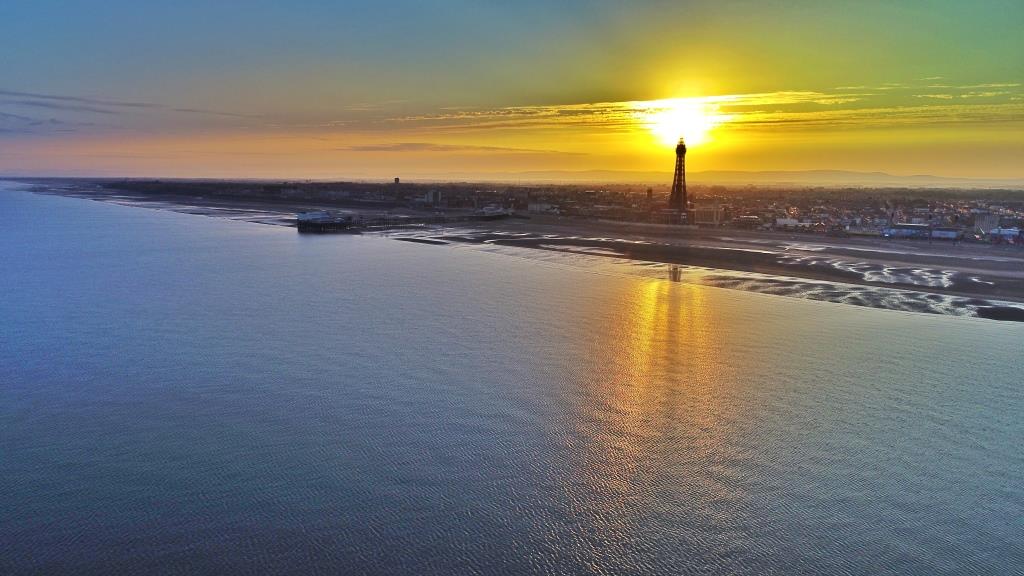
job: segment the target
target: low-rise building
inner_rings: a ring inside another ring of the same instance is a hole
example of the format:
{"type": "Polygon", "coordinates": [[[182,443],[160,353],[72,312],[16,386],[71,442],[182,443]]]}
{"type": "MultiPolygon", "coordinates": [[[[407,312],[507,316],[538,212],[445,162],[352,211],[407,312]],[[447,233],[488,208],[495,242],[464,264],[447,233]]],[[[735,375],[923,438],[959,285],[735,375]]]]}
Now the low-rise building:
{"type": "Polygon", "coordinates": [[[704,226],[721,226],[726,220],[726,207],[717,201],[709,201],[707,202],[699,202],[695,203],[693,211],[693,224],[704,226]]]}

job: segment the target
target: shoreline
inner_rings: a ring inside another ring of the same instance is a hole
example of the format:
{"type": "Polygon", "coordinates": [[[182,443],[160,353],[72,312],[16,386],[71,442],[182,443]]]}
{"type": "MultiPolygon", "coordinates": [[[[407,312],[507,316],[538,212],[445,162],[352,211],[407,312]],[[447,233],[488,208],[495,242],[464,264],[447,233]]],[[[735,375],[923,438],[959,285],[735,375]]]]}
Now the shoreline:
{"type": "MultiPolygon", "coordinates": [[[[995,319],[1024,321],[1024,308],[1000,306],[989,299],[1024,305],[1024,248],[859,238],[836,238],[817,235],[754,231],[725,228],[679,228],[641,223],[585,220],[531,215],[529,219],[513,219],[475,223],[461,223],[455,227],[428,227],[401,229],[400,238],[424,244],[460,243],[493,245],[708,269],[864,287],[910,291],[940,297],[976,309],[976,315],[995,319]]],[[[324,207],[315,203],[177,195],[117,194],[80,185],[44,186],[27,186],[28,191],[280,226],[294,226],[294,213],[324,207]]],[[[873,302],[852,302],[877,307],[873,302]]]]}

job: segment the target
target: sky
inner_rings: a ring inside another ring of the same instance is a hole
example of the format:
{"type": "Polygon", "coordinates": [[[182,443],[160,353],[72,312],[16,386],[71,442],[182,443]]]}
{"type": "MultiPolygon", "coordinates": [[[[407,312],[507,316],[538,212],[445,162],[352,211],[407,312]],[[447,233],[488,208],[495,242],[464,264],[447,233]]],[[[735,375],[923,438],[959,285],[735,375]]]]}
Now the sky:
{"type": "Polygon", "coordinates": [[[526,178],[540,172],[607,171],[617,173],[663,171],[671,177],[674,144],[679,135],[687,138],[689,171],[848,170],[974,178],[1024,178],[1024,3],[1019,0],[702,1],[496,0],[379,1],[153,0],[4,0],[0,5],[0,175],[352,179],[526,178]]]}

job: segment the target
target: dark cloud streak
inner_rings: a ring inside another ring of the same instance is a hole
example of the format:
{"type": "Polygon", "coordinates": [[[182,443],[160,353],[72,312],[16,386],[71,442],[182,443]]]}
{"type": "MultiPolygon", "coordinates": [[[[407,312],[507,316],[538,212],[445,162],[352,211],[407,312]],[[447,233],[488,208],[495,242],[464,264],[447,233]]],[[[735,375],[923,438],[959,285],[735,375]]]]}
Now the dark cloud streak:
{"type": "Polygon", "coordinates": [[[6,99],[0,101],[0,103],[16,106],[39,108],[53,110],[96,113],[108,115],[118,114],[117,111],[84,105],[74,104],[65,104],[57,102],[30,100],[14,100],[6,99]]]}
{"type": "Polygon", "coordinates": [[[0,90],[0,96],[6,96],[22,98],[28,98],[36,100],[43,100],[69,102],[95,106],[138,108],[160,108],[161,106],[156,104],[140,102],[131,102],[81,97],[16,91],[0,90]]]}
{"type": "Polygon", "coordinates": [[[4,98],[2,102],[11,105],[77,112],[85,112],[112,115],[131,110],[167,111],[187,114],[210,115],[243,118],[249,118],[260,117],[254,115],[184,107],[172,107],[154,103],[117,100],[37,93],[11,90],[0,90],[0,97],[4,98]]]}

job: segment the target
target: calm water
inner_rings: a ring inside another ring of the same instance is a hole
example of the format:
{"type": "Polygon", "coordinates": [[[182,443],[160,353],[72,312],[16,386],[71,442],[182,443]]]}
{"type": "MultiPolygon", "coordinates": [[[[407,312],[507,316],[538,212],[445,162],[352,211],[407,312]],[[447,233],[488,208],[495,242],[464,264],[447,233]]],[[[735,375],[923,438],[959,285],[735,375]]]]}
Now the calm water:
{"type": "Polygon", "coordinates": [[[301,237],[290,229],[17,192],[0,193],[0,574],[462,573],[1004,574],[1024,571],[1024,397],[1021,367],[1024,325],[877,310],[589,271],[460,247],[420,245],[373,237],[301,237]]]}

